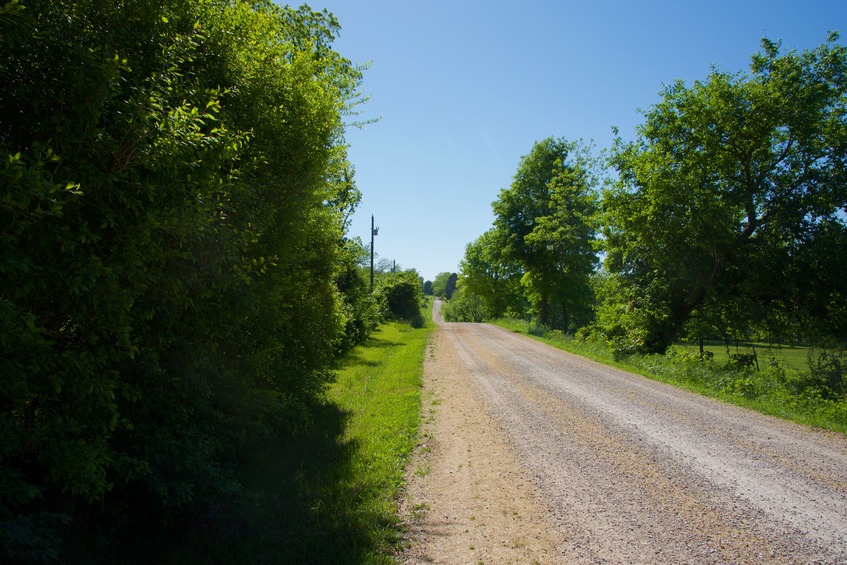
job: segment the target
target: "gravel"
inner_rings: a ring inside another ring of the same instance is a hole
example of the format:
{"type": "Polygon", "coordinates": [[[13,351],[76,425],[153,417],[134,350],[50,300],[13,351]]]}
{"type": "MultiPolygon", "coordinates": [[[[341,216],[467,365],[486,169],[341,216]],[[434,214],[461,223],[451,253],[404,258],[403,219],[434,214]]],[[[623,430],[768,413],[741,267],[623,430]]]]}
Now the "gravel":
{"type": "Polygon", "coordinates": [[[424,406],[429,412],[403,504],[409,522],[409,546],[402,558],[408,562],[655,563],[847,563],[847,439],[844,435],[806,428],[706,398],[574,356],[498,327],[482,324],[442,324],[425,366],[424,406]]]}

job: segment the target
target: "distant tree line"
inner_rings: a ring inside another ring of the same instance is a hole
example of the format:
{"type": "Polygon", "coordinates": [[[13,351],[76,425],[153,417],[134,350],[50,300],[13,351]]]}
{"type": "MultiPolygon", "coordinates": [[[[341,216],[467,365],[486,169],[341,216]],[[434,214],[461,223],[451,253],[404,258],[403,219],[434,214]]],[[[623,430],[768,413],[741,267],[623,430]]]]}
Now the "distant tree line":
{"type": "Polygon", "coordinates": [[[678,81],[662,89],[660,101],[648,109],[634,141],[616,140],[608,156],[593,154],[593,148],[562,139],[543,139],[522,159],[510,188],[503,189],[494,205],[494,227],[467,246],[454,301],[471,314],[463,318],[511,316],[532,319],[548,327],[600,337],[620,353],[662,353],[678,338],[762,339],[773,342],[803,340],[819,343],[843,343],[847,333],[847,259],[847,50],[833,33],[826,42],[812,51],[783,51],[780,44],[765,39],[747,74],[712,71],[705,80],[689,86],[678,81]]]}
{"type": "Polygon", "coordinates": [[[452,296],[456,289],[458,277],[458,273],[442,272],[437,275],[433,281],[427,281],[423,284],[425,289],[429,289],[428,294],[439,298],[449,300],[452,296]]]}
{"type": "Polygon", "coordinates": [[[413,319],[411,300],[420,304],[421,282],[401,273],[370,293],[362,243],[345,236],[350,217],[360,200],[346,152],[344,119],[354,115],[362,72],[331,47],[339,28],[331,13],[277,6],[268,0],[11,0],[0,8],[0,375],[0,560],[106,560],[122,538],[156,539],[163,526],[243,492],[236,470],[242,452],[269,437],[283,437],[308,424],[309,406],[320,399],[337,355],[364,340],[386,315],[413,319]]]}

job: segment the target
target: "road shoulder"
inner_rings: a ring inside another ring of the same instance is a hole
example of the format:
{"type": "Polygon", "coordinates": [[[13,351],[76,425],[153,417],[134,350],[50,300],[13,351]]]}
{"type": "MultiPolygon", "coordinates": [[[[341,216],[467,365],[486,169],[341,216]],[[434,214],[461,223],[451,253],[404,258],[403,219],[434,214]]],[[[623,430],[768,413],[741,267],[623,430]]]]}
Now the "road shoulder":
{"type": "Polygon", "coordinates": [[[408,531],[407,547],[401,559],[406,563],[486,562],[511,563],[550,563],[559,561],[559,548],[563,542],[548,518],[548,510],[541,495],[510,449],[504,435],[482,405],[473,377],[468,375],[449,337],[452,327],[448,324],[439,327],[427,353],[422,394],[422,422],[419,444],[407,472],[407,486],[401,509],[408,531]]]}

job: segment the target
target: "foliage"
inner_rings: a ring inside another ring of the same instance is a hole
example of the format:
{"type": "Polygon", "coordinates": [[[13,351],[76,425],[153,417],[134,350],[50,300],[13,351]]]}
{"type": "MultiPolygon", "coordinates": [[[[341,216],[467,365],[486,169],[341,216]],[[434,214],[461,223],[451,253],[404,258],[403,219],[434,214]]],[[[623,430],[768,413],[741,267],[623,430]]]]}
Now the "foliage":
{"type": "Polygon", "coordinates": [[[628,355],[641,351],[647,338],[647,334],[655,320],[662,320],[667,316],[664,303],[650,304],[651,310],[645,305],[636,309],[633,300],[627,300],[630,290],[626,287],[622,278],[602,271],[594,277],[593,282],[597,300],[596,311],[596,324],[590,329],[592,333],[601,333],[611,351],[617,356],[628,355]]]}
{"type": "Polygon", "coordinates": [[[439,298],[450,300],[454,291],[455,291],[458,278],[456,273],[443,272],[438,274],[432,284],[432,294],[439,298]]]}
{"type": "Polygon", "coordinates": [[[830,398],[841,398],[847,402],[847,350],[844,346],[839,347],[830,345],[829,347],[815,348],[810,349],[808,356],[809,372],[804,375],[806,382],[811,386],[822,391],[824,396],[830,398]]]}
{"type": "Polygon", "coordinates": [[[341,353],[348,351],[354,346],[362,344],[376,327],[383,318],[378,299],[370,292],[368,276],[362,266],[367,260],[367,253],[359,238],[352,240],[345,240],[336,278],[337,289],[341,294],[342,302],[340,312],[344,329],[338,348],[341,353]]]}
{"type": "Polygon", "coordinates": [[[402,526],[398,516],[397,501],[402,488],[405,468],[417,440],[423,358],[432,324],[418,330],[401,323],[382,324],[361,346],[357,346],[340,360],[337,380],[329,387],[324,401],[315,410],[314,422],[283,443],[271,437],[245,454],[242,465],[246,496],[232,500],[199,520],[186,524],[178,538],[158,549],[164,555],[152,562],[181,563],[391,563],[401,541],[402,526]]]}
{"type": "Polygon", "coordinates": [[[529,308],[521,286],[523,271],[518,263],[506,259],[503,253],[505,243],[501,232],[496,229],[491,229],[466,246],[464,257],[460,263],[462,287],[466,292],[474,294],[484,301],[494,317],[500,317],[508,312],[523,313],[529,308]]]}
{"type": "Polygon", "coordinates": [[[618,312],[601,322],[612,340],[624,333],[635,351],[663,352],[685,327],[701,335],[761,327],[772,333],[843,334],[846,304],[842,286],[847,267],[839,252],[847,243],[845,170],[847,159],[847,47],[838,44],[834,33],[827,43],[812,51],[780,53],[780,45],[764,39],[747,76],[713,71],[705,82],[696,81],[690,88],[679,81],[663,89],[661,102],[650,108],[634,142],[616,141],[611,160],[619,173],[619,182],[603,196],[606,267],[616,292],[607,292],[603,310],[618,312]]]}
{"type": "MultiPolygon", "coordinates": [[[[6,5],[0,17],[0,156],[0,230],[0,541],[7,557],[51,558],[61,540],[74,541],[69,554],[105,547],[126,532],[150,536],[185,510],[242,490],[233,470],[239,453],[252,441],[298,428],[306,406],[325,389],[340,338],[347,328],[351,342],[363,337],[345,326],[344,302],[336,281],[344,275],[343,231],[358,197],[344,148],[342,116],[352,110],[361,72],[330,48],[339,26],[331,15],[259,2],[212,0],[133,0],[117,3],[88,0],[24,0],[6,5]]],[[[360,295],[349,295],[347,304],[355,308],[360,295]]]]}
{"type": "Polygon", "coordinates": [[[444,320],[448,322],[472,322],[477,323],[487,321],[491,316],[489,308],[485,300],[478,295],[465,289],[461,285],[454,294],[451,300],[443,306],[442,311],[444,320]]]}
{"type": "Polygon", "coordinates": [[[592,299],[589,280],[597,261],[595,250],[595,216],[597,205],[598,161],[590,155],[590,147],[559,139],[549,138],[534,145],[530,154],[522,158],[510,188],[501,190],[498,200],[492,204],[495,214],[495,228],[503,245],[503,258],[520,266],[524,273],[521,280],[529,300],[536,307],[543,325],[553,324],[564,330],[580,325],[589,319],[592,299]]]}
{"type": "Polygon", "coordinates": [[[381,280],[379,287],[374,290],[385,309],[386,317],[391,320],[402,320],[410,323],[415,328],[423,327],[424,320],[420,310],[420,305],[423,300],[422,282],[415,269],[392,274],[381,280]]]}

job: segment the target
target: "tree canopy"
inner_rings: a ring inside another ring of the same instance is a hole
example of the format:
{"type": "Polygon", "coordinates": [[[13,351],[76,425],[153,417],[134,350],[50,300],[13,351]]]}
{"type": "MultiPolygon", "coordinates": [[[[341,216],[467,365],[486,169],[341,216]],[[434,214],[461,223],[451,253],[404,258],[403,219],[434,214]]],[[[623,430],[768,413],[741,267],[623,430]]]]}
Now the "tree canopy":
{"type": "Polygon", "coordinates": [[[465,293],[478,296],[486,303],[488,312],[496,318],[510,313],[523,313],[527,308],[520,283],[523,272],[519,264],[507,259],[503,252],[504,246],[503,237],[498,230],[492,228],[466,246],[465,253],[460,265],[462,275],[461,286],[465,293]]]}
{"type": "Polygon", "coordinates": [[[503,244],[503,256],[506,261],[519,265],[523,272],[522,283],[532,304],[538,309],[540,323],[551,324],[550,308],[555,308],[557,321],[554,325],[567,330],[575,314],[583,315],[591,303],[590,276],[597,262],[594,246],[597,197],[596,159],[591,156],[588,147],[561,139],[549,138],[535,144],[529,154],[522,158],[511,186],[500,191],[499,199],[492,204],[495,214],[495,227],[503,244]]]}
{"type": "Polygon", "coordinates": [[[450,300],[456,288],[456,284],[458,276],[456,273],[442,272],[437,274],[435,279],[432,283],[432,293],[437,297],[450,300]]]}
{"type": "Polygon", "coordinates": [[[536,314],[542,324],[571,330],[592,321],[617,351],[662,352],[680,336],[763,337],[773,341],[800,335],[815,341],[847,336],[847,300],[843,288],[847,265],[840,251],[847,243],[847,162],[847,49],[833,33],[824,44],[810,51],[784,51],[779,43],[765,39],[746,73],[728,73],[713,69],[706,79],[687,85],[679,80],[662,89],[660,101],[648,109],[633,141],[616,140],[606,165],[615,168],[615,182],[605,180],[600,161],[581,145],[551,138],[539,142],[522,158],[511,186],[502,190],[494,206],[495,226],[466,247],[459,288],[482,299],[490,316],[536,314]],[[597,250],[604,252],[603,271],[595,271],[597,250]]]}
{"type": "Polygon", "coordinates": [[[351,307],[364,293],[349,275],[354,262],[343,232],[359,197],[346,156],[343,117],[354,110],[361,71],[331,48],[339,26],[329,13],[277,6],[269,1],[185,0],[24,0],[0,6],[0,185],[0,447],[0,545],[7,558],[53,558],[68,531],[126,532],[135,527],[153,531],[185,509],[240,491],[233,465],[251,440],[296,429],[306,406],[328,383],[332,359],[345,337],[357,341],[371,322],[352,323],[351,307]]]}
{"type": "Polygon", "coordinates": [[[731,74],[714,70],[705,81],[698,81],[689,87],[679,81],[664,89],[661,101],[646,112],[646,122],[638,128],[638,139],[628,143],[618,140],[611,157],[620,180],[603,198],[606,268],[619,281],[603,316],[608,334],[626,337],[634,349],[662,352],[693,317],[708,325],[766,325],[775,330],[810,322],[827,331],[842,331],[845,306],[843,288],[844,260],[834,250],[847,244],[845,226],[847,143],[847,51],[834,34],[827,43],[811,51],[782,53],[779,44],[763,39],[761,52],[753,56],[749,74],[731,74]]]}

